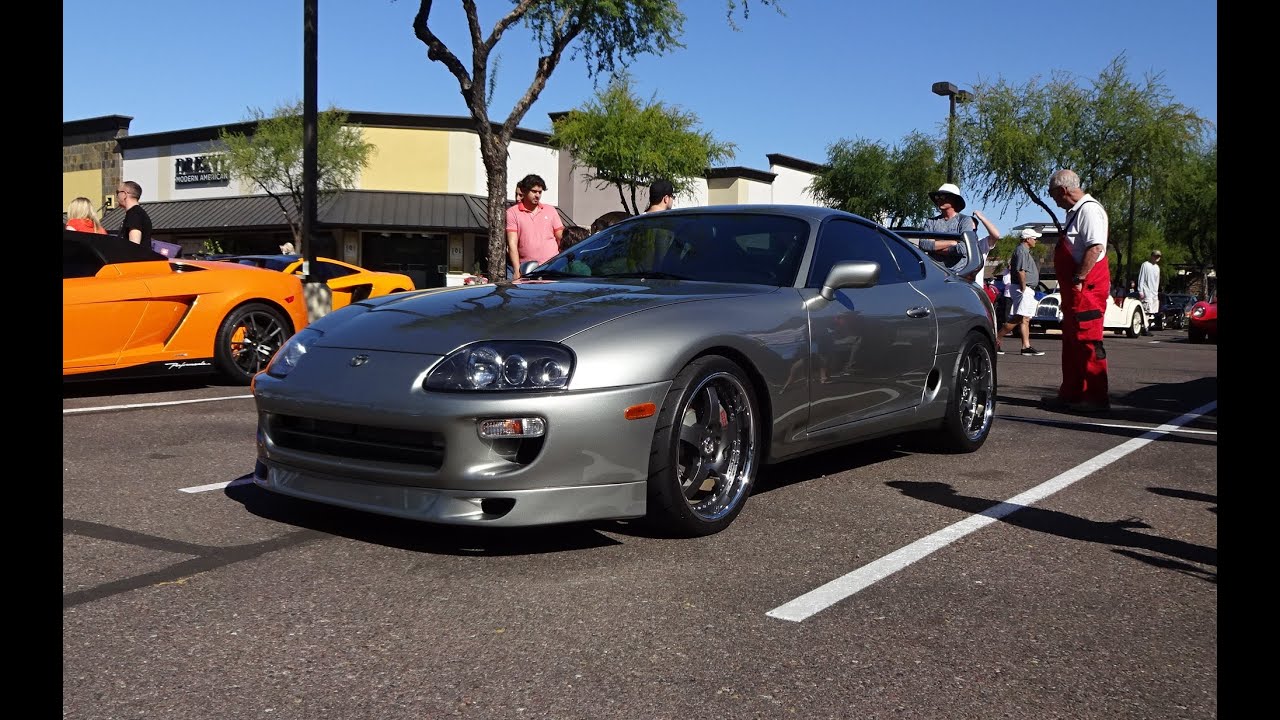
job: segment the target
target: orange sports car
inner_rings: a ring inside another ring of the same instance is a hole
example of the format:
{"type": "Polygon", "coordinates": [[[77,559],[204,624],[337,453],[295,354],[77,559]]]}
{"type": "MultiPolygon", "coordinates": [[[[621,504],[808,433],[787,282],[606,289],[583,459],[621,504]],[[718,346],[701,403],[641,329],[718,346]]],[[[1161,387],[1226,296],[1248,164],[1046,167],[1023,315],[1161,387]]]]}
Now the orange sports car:
{"type": "MultiPolygon", "coordinates": [[[[373,297],[378,297],[392,293],[416,289],[414,282],[408,275],[390,272],[369,270],[352,264],[318,256],[313,274],[331,289],[331,309],[337,310],[351,303],[373,297]]],[[[218,259],[283,272],[301,277],[303,258],[298,255],[287,254],[283,255],[237,255],[218,259]]]]}
{"type": "Polygon", "coordinates": [[[249,384],[255,374],[265,368],[278,348],[309,321],[301,283],[297,277],[230,263],[169,258],[120,237],[63,230],[63,379],[83,380],[116,377],[218,373],[237,384],[249,384]]]}

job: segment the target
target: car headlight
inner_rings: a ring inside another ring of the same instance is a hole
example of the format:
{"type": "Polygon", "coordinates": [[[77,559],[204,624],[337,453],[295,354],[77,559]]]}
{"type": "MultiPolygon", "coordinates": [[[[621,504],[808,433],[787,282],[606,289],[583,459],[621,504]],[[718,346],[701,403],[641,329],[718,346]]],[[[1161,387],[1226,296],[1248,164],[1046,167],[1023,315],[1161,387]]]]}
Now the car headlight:
{"type": "Polygon", "coordinates": [[[567,348],[554,343],[519,341],[493,341],[472,344],[450,354],[430,372],[424,383],[425,390],[472,390],[495,391],[530,390],[553,390],[566,388],[573,369],[574,356],[567,348]]]}
{"type": "Polygon", "coordinates": [[[297,365],[309,349],[313,345],[325,334],[311,327],[307,327],[296,333],[277,351],[266,370],[267,374],[279,378],[287,376],[297,365]]]}
{"type": "Polygon", "coordinates": [[[1198,318],[1202,318],[1205,314],[1205,308],[1201,306],[1193,309],[1191,313],[1191,317],[1198,318]]]}

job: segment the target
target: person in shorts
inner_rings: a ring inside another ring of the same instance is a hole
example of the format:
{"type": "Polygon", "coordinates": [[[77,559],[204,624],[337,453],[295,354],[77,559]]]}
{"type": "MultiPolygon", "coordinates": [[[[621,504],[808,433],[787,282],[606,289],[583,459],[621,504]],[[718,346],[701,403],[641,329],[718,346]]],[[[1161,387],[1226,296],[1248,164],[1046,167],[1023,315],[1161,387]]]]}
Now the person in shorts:
{"type": "Polygon", "coordinates": [[[1039,273],[1038,266],[1030,251],[1036,245],[1042,234],[1031,228],[1026,228],[1021,232],[1019,244],[1015,247],[1009,264],[1011,283],[1011,305],[1008,318],[997,334],[997,354],[1004,354],[999,340],[1019,325],[1022,344],[1020,354],[1026,356],[1036,356],[1046,354],[1030,344],[1030,319],[1035,315],[1038,304],[1033,288],[1039,281],[1039,273]]]}

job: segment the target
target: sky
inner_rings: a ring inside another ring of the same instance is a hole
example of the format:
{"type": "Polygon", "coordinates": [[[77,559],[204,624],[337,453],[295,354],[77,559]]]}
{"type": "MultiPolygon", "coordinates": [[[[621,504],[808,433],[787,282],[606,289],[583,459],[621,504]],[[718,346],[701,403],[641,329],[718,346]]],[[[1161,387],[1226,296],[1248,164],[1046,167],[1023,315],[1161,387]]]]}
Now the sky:
{"type": "MultiPolygon", "coordinates": [[[[771,152],[822,164],[832,143],[863,138],[893,146],[914,130],[941,136],[949,110],[948,99],[931,93],[932,83],[946,80],[962,89],[1002,80],[1017,86],[1064,71],[1085,87],[1122,54],[1131,80],[1157,74],[1176,100],[1217,123],[1217,3],[1209,0],[1079,0],[1068,4],[1006,0],[867,2],[860,0],[781,0],[783,13],[749,0],[750,17],[735,16],[736,32],[727,21],[725,0],[683,1],[685,48],[636,58],[630,68],[635,94],[695,114],[700,130],[736,145],[735,158],[723,163],[767,171],[771,152]]],[[[269,113],[280,105],[303,99],[303,2],[299,0],[132,0],[106,14],[97,0],[63,0],[63,121],[119,114],[132,117],[131,136],[247,120],[251,107],[269,113]],[[75,42],[74,38],[104,36],[131,37],[122,53],[105,53],[100,42],[75,42]],[[137,67],[111,69],[107,83],[92,82],[104,61],[137,67]]],[[[414,0],[317,0],[317,92],[319,109],[456,116],[469,115],[454,76],[441,64],[427,59],[426,46],[413,35],[414,0]]],[[[518,25],[496,46],[497,82],[489,119],[502,123],[532,80],[538,50],[518,25]]],[[[583,63],[565,58],[519,125],[524,129],[550,131],[549,114],[583,106],[597,90],[583,63]]],[[[431,26],[469,68],[470,47],[460,0],[435,0],[431,26]]],[[[980,209],[1005,233],[1016,224],[1048,220],[1036,206],[986,206],[963,187],[969,211],[980,209]]],[[[485,33],[512,4],[509,0],[476,0],[485,33]]]]}

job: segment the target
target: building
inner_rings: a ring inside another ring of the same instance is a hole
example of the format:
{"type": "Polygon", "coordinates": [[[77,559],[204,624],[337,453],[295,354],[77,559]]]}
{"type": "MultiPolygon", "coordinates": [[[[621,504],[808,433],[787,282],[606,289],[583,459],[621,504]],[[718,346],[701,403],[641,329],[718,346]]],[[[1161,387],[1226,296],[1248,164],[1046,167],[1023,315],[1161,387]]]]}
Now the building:
{"type": "MultiPolygon", "coordinates": [[[[328,195],[318,203],[314,253],[375,269],[407,273],[420,288],[459,283],[464,272],[482,272],[486,263],[488,190],[477,136],[468,117],[374,113],[347,111],[349,120],[376,149],[353,188],[328,195]]],[[[64,207],[77,195],[100,200],[104,226],[115,232],[123,221],[123,211],[113,207],[115,187],[123,180],[137,181],[143,189],[142,202],[153,222],[153,238],[181,245],[184,252],[273,253],[292,236],[283,211],[293,208],[290,198],[276,199],[258,188],[232,180],[221,166],[220,129],[250,135],[256,123],[249,122],[129,136],[130,116],[112,115],[63,123],[64,207]]],[[[530,172],[544,177],[550,185],[542,199],[558,208],[566,225],[587,226],[604,212],[622,209],[614,187],[600,189],[581,179],[583,172],[570,155],[549,146],[549,133],[517,128],[509,148],[508,201],[514,201],[514,182],[530,172]]],[[[693,182],[692,196],[681,196],[680,206],[750,203],[816,204],[806,189],[821,165],[779,154],[769,154],[769,171],[738,166],[714,168],[693,182]]]]}

